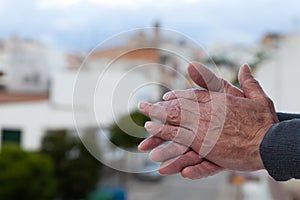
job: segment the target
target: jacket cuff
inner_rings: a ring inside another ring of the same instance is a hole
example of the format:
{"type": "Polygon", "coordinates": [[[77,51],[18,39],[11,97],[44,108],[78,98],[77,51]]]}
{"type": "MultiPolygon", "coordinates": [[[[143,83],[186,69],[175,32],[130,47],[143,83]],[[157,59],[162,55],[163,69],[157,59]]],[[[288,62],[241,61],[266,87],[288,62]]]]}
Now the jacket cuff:
{"type": "Polygon", "coordinates": [[[284,181],[288,180],[292,178],[300,178],[300,119],[294,119],[281,122],[272,126],[267,132],[264,137],[260,145],[260,154],[264,165],[269,174],[277,181],[284,181]]]}

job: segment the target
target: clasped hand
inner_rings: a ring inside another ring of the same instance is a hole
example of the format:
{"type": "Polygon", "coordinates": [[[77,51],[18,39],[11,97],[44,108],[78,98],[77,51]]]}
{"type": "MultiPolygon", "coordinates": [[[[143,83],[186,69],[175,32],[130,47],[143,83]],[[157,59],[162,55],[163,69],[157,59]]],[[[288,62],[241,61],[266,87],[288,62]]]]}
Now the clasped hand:
{"type": "Polygon", "coordinates": [[[252,171],[264,168],[259,151],[260,144],[264,136],[270,127],[278,121],[272,101],[266,95],[258,83],[253,77],[250,69],[248,65],[244,65],[240,68],[239,77],[239,81],[242,91],[232,85],[223,79],[219,78],[204,66],[197,63],[191,63],[188,68],[189,74],[196,84],[205,89],[196,89],[198,88],[184,90],[167,92],[163,97],[165,101],[158,102],[154,104],[144,102],[140,104],[140,111],[144,114],[159,122],[150,121],[145,124],[145,128],[152,136],[146,139],[138,146],[141,151],[152,150],[149,157],[156,162],[163,162],[158,171],[163,174],[169,174],[180,173],[184,177],[195,179],[212,175],[224,169],[229,169],[245,171],[252,171]],[[159,146],[167,141],[171,141],[165,145],[159,146]]]}

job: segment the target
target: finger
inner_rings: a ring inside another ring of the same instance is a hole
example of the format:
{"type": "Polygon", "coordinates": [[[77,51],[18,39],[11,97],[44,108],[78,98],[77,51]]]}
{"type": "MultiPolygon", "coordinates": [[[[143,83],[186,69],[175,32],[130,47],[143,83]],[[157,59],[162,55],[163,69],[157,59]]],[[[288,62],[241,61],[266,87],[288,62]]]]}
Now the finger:
{"type": "Polygon", "coordinates": [[[194,179],[198,179],[207,177],[215,174],[219,172],[224,170],[225,169],[207,160],[204,160],[204,161],[198,164],[193,166],[189,166],[183,169],[181,172],[182,177],[187,178],[194,179]]]}
{"type": "Polygon", "coordinates": [[[164,146],[158,147],[152,150],[149,155],[150,159],[155,162],[164,162],[178,156],[182,155],[186,152],[190,150],[189,147],[184,146],[177,143],[172,142],[164,146]]]}
{"type": "Polygon", "coordinates": [[[192,166],[198,164],[202,162],[202,158],[196,153],[194,151],[190,151],[185,154],[172,159],[162,163],[158,170],[159,173],[162,174],[166,175],[175,174],[181,172],[181,170],[188,166],[192,166]]]}
{"type": "Polygon", "coordinates": [[[225,80],[219,77],[205,66],[202,64],[195,62],[191,62],[188,67],[188,71],[189,75],[194,82],[201,87],[210,90],[210,91],[227,93],[232,95],[237,96],[243,97],[244,95],[241,90],[234,86],[232,84],[225,80]]]}
{"type": "Polygon", "coordinates": [[[238,76],[239,82],[240,85],[243,90],[246,97],[252,99],[258,99],[267,98],[267,96],[263,90],[259,83],[252,75],[251,69],[250,68],[248,64],[245,64],[240,68],[238,76]]]}
{"type": "Polygon", "coordinates": [[[205,103],[211,101],[212,97],[210,96],[214,93],[209,91],[195,88],[190,88],[192,89],[181,90],[177,90],[168,92],[162,97],[167,101],[168,101],[172,99],[181,98],[182,98],[194,101],[199,102],[205,103]]]}
{"type": "MultiPolygon", "coordinates": [[[[197,141],[199,140],[195,135],[193,131],[182,127],[174,126],[166,124],[162,124],[148,121],[145,125],[146,130],[152,135],[153,135],[167,141],[173,141],[188,147],[193,145],[193,142],[197,142],[197,143],[201,144],[201,141],[197,141]]],[[[193,130],[198,130],[196,129],[195,129],[193,130]]]]}
{"type": "Polygon", "coordinates": [[[194,82],[201,87],[202,87],[209,90],[221,92],[224,89],[223,84],[221,80],[221,78],[217,77],[216,74],[215,74],[202,64],[195,62],[191,62],[188,67],[188,71],[189,75],[194,82]]]}
{"type": "Polygon", "coordinates": [[[198,102],[183,98],[177,98],[179,99],[174,99],[167,101],[161,101],[155,104],[165,108],[170,107],[179,107],[181,111],[182,110],[185,110],[193,113],[197,115],[199,115],[200,109],[200,104],[198,102]]]}
{"type": "Polygon", "coordinates": [[[270,108],[273,115],[275,121],[279,121],[278,120],[274,106],[273,102],[272,101],[266,94],[263,90],[259,83],[253,76],[250,68],[248,64],[244,64],[240,69],[238,79],[239,77],[239,82],[244,92],[246,97],[251,99],[258,100],[262,101],[263,102],[270,108]]]}
{"type": "Polygon", "coordinates": [[[145,115],[149,117],[150,106],[151,104],[147,102],[140,102],[138,108],[139,106],[139,111],[145,115]]]}
{"type": "Polygon", "coordinates": [[[181,110],[179,106],[169,106],[163,107],[156,104],[145,103],[146,105],[141,108],[140,106],[140,109],[143,114],[148,115],[151,119],[155,119],[160,121],[164,123],[181,126],[191,129],[195,129],[196,128],[198,123],[197,120],[192,120],[190,119],[198,118],[200,114],[193,113],[186,110],[181,110]]]}
{"type": "Polygon", "coordinates": [[[167,141],[160,138],[153,136],[151,136],[149,137],[144,140],[139,144],[138,149],[141,151],[148,151],[153,149],[167,141]]]}
{"type": "MultiPolygon", "coordinates": [[[[192,62],[188,67],[188,72],[191,78],[195,83],[201,87],[210,91],[226,93],[236,96],[244,97],[244,95],[242,91],[227,81],[222,78],[220,78],[217,76],[205,66],[201,64],[196,62],[192,62]]],[[[176,98],[176,96],[169,96],[165,94],[163,97],[164,100],[170,100],[174,98],[176,98]]]]}

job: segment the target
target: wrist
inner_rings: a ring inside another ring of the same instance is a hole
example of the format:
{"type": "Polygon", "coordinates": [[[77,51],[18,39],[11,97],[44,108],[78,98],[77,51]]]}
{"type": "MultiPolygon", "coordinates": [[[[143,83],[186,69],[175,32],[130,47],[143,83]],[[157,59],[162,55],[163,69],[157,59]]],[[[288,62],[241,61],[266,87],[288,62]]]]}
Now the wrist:
{"type": "Polygon", "coordinates": [[[261,154],[261,149],[262,143],[269,130],[274,124],[271,124],[263,128],[258,132],[261,132],[257,135],[259,135],[257,143],[258,144],[257,147],[257,157],[256,166],[255,166],[257,171],[258,170],[266,169],[264,163],[263,158],[261,154]]]}

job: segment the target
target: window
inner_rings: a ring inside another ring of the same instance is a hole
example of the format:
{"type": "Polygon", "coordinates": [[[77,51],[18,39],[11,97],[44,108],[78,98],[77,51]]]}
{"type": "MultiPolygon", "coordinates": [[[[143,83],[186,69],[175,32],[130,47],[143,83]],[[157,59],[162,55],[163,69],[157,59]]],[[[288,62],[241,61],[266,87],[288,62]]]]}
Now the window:
{"type": "Polygon", "coordinates": [[[2,132],[2,144],[9,143],[14,143],[18,145],[20,145],[21,141],[21,130],[19,129],[3,129],[2,132]]]}

